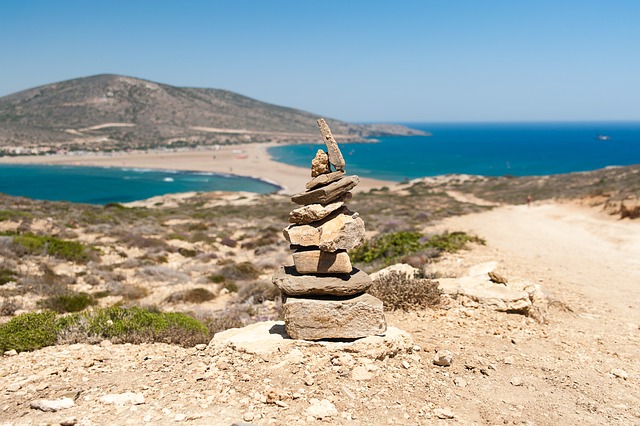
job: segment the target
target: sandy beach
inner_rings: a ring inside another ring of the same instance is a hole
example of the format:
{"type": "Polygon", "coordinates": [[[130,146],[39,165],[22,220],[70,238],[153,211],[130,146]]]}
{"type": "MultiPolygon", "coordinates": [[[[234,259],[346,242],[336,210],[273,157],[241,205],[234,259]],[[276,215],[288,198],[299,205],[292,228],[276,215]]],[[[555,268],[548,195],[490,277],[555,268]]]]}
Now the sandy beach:
{"type": "MultiPolygon", "coordinates": [[[[176,152],[144,152],[103,154],[9,157],[0,157],[0,164],[59,164],[84,166],[127,167],[209,172],[231,174],[262,179],[281,186],[283,193],[290,194],[302,191],[306,182],[310,180],[310,171],[306,168],[297,167],[277,162],[271,159],[267,149],[278,144],[272,143],[255,143],[239,145],[222,146],[218,149],[196,150],[176,152]]],[[[395,182],[379,180],[361,177],[360,183],[353,191],[364,191],[385,186],[394,186],[395,182]]],[[[309,166],[313,159],[309,158],[309,166]]]]}

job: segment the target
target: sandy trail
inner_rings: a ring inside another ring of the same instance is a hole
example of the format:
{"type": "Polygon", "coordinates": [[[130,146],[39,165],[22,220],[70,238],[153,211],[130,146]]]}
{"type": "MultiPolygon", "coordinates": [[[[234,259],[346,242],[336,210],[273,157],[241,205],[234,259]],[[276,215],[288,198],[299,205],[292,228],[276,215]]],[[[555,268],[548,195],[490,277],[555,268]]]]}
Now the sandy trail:
{"type": "Polygon", "coordinates": [[[542,282],[544,291],[560,298],[571,298],[577,295],[580,299],[575,301],[586,306],[593,305],[597,311],[604,311],[617,318],[635,321],[640,320],[640,270],[640,223],[624,220],[617,220],[591,208],[569,204],[544,204],[532,206],[511,206],[498,208],[484,213],[450,218],[442,226],[454,230],[465,230],[486,238],[488,246],[496,250],[496,255],[502,258],[505,267],[520,275],[542,282]]]}

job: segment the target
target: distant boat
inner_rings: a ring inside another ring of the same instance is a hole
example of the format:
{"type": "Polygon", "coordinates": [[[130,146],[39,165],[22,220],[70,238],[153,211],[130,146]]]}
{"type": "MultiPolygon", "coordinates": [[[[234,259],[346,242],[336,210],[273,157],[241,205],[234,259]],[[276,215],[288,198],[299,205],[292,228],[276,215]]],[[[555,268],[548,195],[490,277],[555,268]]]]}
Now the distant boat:
{"type": "Polygon", "coordinates": [[[596,136],[596,139],[599,140],[603,141],[607,141],[611,139],[611,137],[607,135],[603,135],[598,133],[596,136]]]}

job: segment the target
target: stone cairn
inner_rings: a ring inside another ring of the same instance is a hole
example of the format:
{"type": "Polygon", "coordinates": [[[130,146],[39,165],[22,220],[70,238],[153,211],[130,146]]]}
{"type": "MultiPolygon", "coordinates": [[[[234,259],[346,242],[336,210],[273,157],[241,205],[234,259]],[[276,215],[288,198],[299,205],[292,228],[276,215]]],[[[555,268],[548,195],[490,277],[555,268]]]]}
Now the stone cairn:
{"type": "Polygon", "coordinates": [[[281,267],[273,276],[273,282],[283,293],[283,312],[286,330],[289,336],[295,339],[313,340],[330,339],[354,339],[385,333],[386,327],[382,301],[366,293],[372,282],[368,274],[353,267],[347,251],[358,247],[363,243],[365,235],[364,223],[357,213],[350,211],[345,204],[351,197],[350,191],[360,182],[358,176],[347,176],[344,169],[345,161],[326,121],[320,118],[317,122],[328,151],[319,150],[312,161],[311,172],[312,179],[306,184],[306,190],[293,196],[291,201],[302,206],[290,212],[289,219],[290,225],[283,230],[284,237],[292,245],[294,265],[281,267]]]}

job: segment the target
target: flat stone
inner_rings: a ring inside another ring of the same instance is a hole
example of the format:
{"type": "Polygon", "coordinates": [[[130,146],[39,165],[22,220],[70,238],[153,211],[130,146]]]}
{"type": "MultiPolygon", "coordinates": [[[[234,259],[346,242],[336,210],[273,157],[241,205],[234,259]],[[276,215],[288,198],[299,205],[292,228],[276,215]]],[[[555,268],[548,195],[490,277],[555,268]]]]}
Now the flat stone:
{"type": "Polygon", "coordinates": [[[73,399],[66,397],[56,400],[50,400],[42,399],[31,401],[30,406],[33,409],[37,409],[46,412],[55,412],[64,409],[72,408],[75,404],[73,399]]]}
{"type": "Polygon", "coordinates": [[[145,400],[144,396],[140,393],[126,392],[119,394],[108,394],[103,396],[99,398],[100,401],[108,404],[121,405],[129,404],[136,405],[144,404],[145,400]]]}
{"type": "Polygon", "coordinates": [[[345,170],[337,170],[339,171],[319,175],[315,177],[310,181],[306,183],[306,188],[307,190],[326,185],[333,182],[338,180],[345,175],[345,170]]]}
{"type": "Polygon", "coordinates": [[[318,249],[313,249],[309,250],[303,249],[297,249],[293,254],[294,265],[297,272],[301,274],[347,274],[351,273],[353,268],[348,255],[345,251],[339,251],[331,253],[322,251],[318,249]]]}
{"type": "Polygon", "coordinates": [[[361,293],[365,291],[371,286],[372,282],[367,273],[356,268],[352,269],[351,273],[347,274],[325,275],[321,276],[307,275],[302,275],[296,271],[295,266],[284,266],[274,273],[272,280],[275,285],[288,296],[313,295],[329,295],[346,296],[361,293]]]}
{"type": "Polygon", "coordinates": [[[329,158],[326,152],[322,150],[318,150],[311,164],[311,176],[316,177],[320,175],[330,173],[331,171],[330,167],[329,158]]]}
{"type": "Polygon", "coordinates": [[[318,246],[322,251],[333,252],[340,250],[350,250],[360,246],[363,242],[365,238],[365,229],[363,221],[358,214],[343,208],[342,213],[329,216],[321,221],[305,225],[291,225],[284,229],[283,234],[286,240],[292,244],[307,247],[318,246]]]}
{"type": "Polygon", "coordinates": [[[341,199],[327,205],[317,204],[312,204],[300,207],[290,212],[289,219],[289,223],[302,224],[307,224],[318,221],[323,219],[344,205],[345,200],[341,199]]]}
{"type": "Polygon", "coordinates": [[[289,297],[283,305],[283,315],[285,322],[285,327],[288,335],[295,339],[313,340],[332,339],[355,339],[384,333],[387,328],[382,301],[369,294],[364,294],[342,298],[313,298],[289,297]]]}
{"type": "Polygon", "coordinates": [[[229,329],[215,334],[209,345],[213,353],[219,353],[226,348],[244,354],[257,355],[261,357],[275,355],[280,359],[291,359],[292,355],[300,351],[303,355],[322,347],[328,354],[350,354],[354,356],[380,360],[396,356],[402,353],[411,353],[415,344],[410,334],[393,326],[388,327],[384,333],[350,341],[316,341],[294,340],[286,333],[284,321],[264,321],[239,328],[229,329]]]}
{"type": "Polygon", "coordinates": [[[294,203],[302,205],[315,204],[328,204],[341,197],[355,187],[359,182],[359,177],[355,175],[344,177],[323,187],[318,188],[296,194],[291,199],[294,203]]]}
{"type": "Polygon", "coordinates": [[[524,282],[511,281],[505,284],[497,284],[489,281],[487,275],[482,276],[470,276],[459,278],[446,278],[438,279],[438,287],[444,293],[449,295],[453,298],[461,298],[464,304],[466,299],[480,306],[498,311],[519,313],[526,314],[530,311],[533,305],[533,301],[541,297],[539,289],[535,284],[524,282]]]}
{"type": "Polygon", "coordinates": [[[343,170],[345,165],[345,161],[336,141],[334,138],[328,125],[324,119],[318,119],[317,122],[322,136],[328,151],[329,162],[335,166],[336,170],[343,170]]]}

